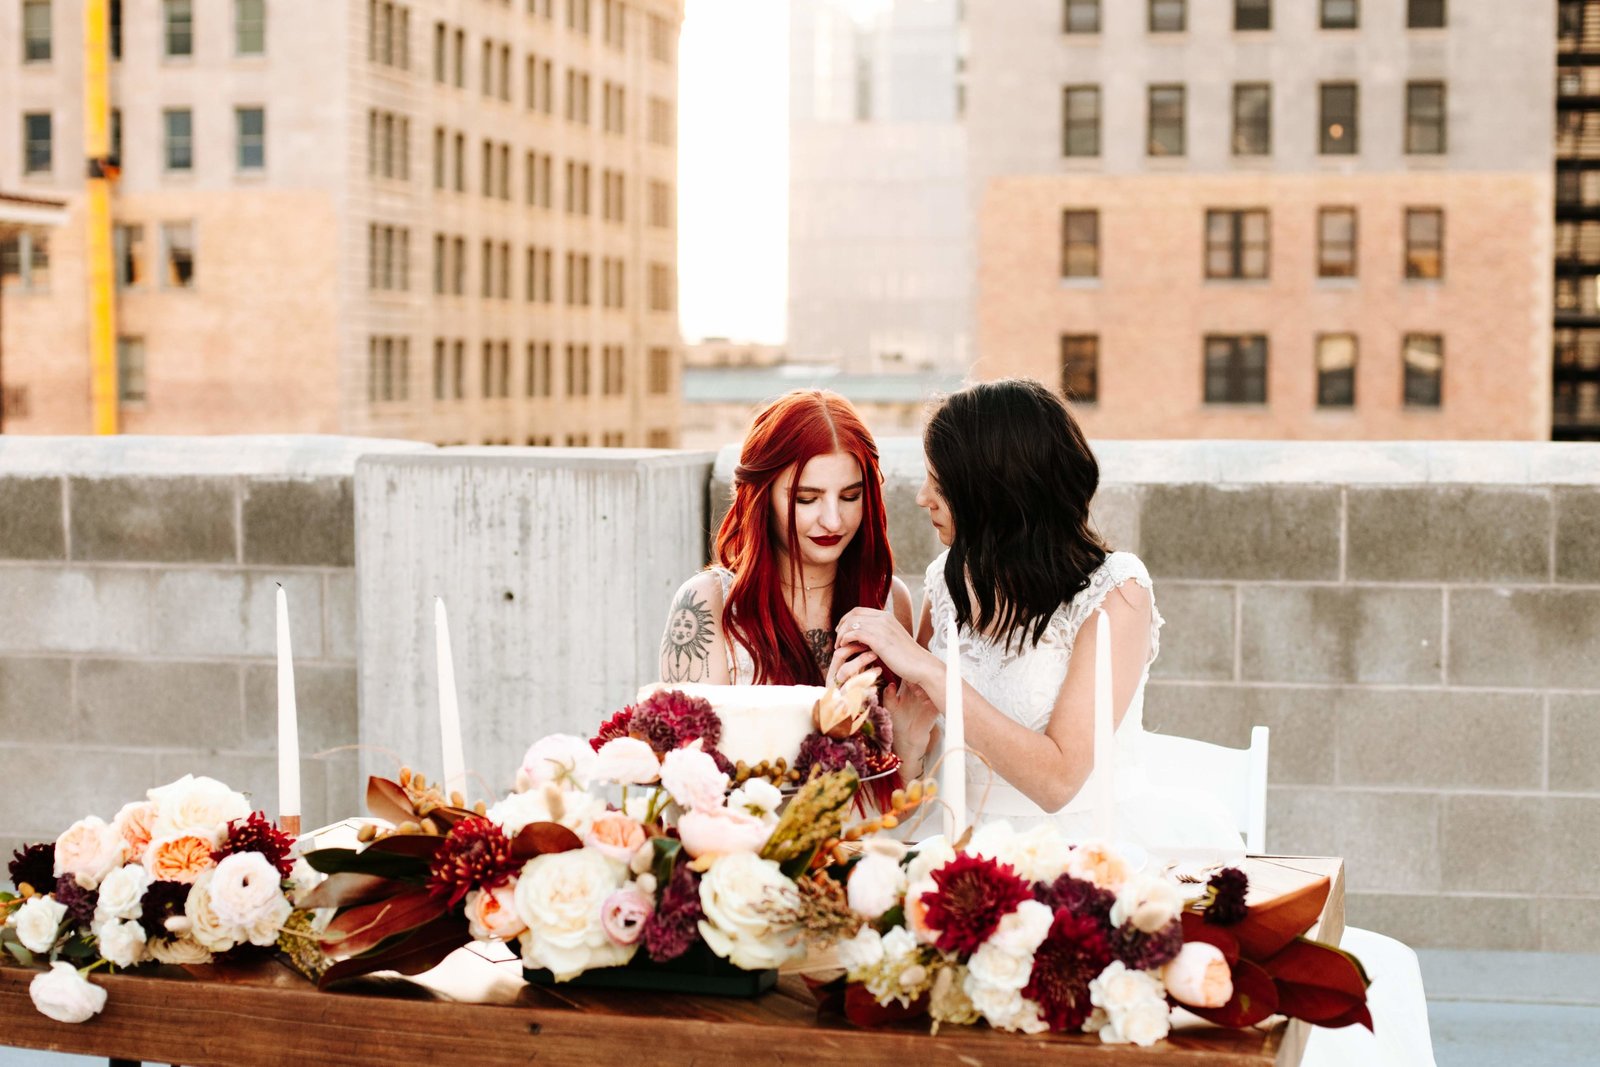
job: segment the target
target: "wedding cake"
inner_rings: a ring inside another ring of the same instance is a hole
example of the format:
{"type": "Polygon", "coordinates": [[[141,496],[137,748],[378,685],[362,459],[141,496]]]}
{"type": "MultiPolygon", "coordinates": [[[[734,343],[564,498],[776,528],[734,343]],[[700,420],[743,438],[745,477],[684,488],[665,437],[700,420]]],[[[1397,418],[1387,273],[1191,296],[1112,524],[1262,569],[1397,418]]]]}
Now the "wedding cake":
{"type": "Polygon", "coordinates": [[[787,766],[794,766],[806,739],[815,729],[813,710],[826,689],[818,686],[688,684],[684,683],[653,683],[640,689],[637,699],[641,701],[657,691],[674,690],[708,701],[721,721],[721,736],[717,748],[730,762],[754,767],[764,762],[773,766],[781,757],[787,766]]]}

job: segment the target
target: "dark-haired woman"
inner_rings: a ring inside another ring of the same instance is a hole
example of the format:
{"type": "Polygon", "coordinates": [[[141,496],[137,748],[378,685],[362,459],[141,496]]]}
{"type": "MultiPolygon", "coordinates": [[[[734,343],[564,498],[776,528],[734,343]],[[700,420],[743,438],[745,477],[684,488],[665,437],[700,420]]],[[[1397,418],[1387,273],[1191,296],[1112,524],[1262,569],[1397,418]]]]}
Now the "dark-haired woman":
{"type": "MultiPolygon", "coordinates": [[[[927,477],[917,496],[946,548],[928,567],[920,622],[914,639],[879,610],[858,608],[840,619],[835,671],[842,679],[876,661],[920,688],[943,713],[947,617],[959,623],[965,738],[970,752],[968,798],[980,819],[1005,819],[1020,827],[1052,822],[1077,839],[1092,833],[1097,791],[1093,755],[1096,613],[1106,613],[1112,643],[1116,835],[1169,852],[1178,847],[1243,851],[1220,806],[1203,798],[1160,796],[1140,768],[1143,696],[1162,623],[1145,565],[1131,553],[1109,551],[1090,525],[1089,506],[1098,485],[1098,464],[1081,430],[1060,398],[1035,381],[1013,379],[977,384],[950,396],[932,413],[924,435],[927,477]]],[[[909,773],[917,773],[931,741],[935,715],[922,703],[896,718],[896,742],[909,773]]]]}
{"type": "Polygon", "coordinates": [[[875,441],[852,406],[840,394],[816,389],[790,392],[759,411],[743,443],[733,481],[733,500],[716,537],[713,566],[686,581],[675,596],[661,646],[660,672],[662,681],[731,684],[822,685],[833,656],[835,627],[848,611],[862,605],[891,608],[886,619],[907,634],[911,623],[911,598],[905,584],[894,577],[875,441]]]}

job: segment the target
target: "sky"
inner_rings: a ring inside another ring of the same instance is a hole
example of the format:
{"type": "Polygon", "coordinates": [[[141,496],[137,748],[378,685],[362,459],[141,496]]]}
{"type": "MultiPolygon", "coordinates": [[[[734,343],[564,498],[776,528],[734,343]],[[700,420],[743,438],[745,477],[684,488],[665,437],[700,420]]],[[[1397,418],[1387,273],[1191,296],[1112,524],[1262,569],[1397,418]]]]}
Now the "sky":
{"type": "Polygon", "coordinates": [[[680,321],[685,339],[693,341],[710,335],[781,344],[786,330],[788,178],[788,0],[688,0],[680,41],[679,164],[680,321]]]}

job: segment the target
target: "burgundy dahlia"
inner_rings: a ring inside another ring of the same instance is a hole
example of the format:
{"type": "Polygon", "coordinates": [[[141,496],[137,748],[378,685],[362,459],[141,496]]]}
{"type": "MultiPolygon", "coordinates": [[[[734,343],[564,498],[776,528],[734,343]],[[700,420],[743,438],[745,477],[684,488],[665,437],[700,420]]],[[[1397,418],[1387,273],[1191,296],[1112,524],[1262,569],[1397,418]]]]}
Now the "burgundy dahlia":
{"type": "Polygon", "coordinates": [[[1074,915],[1063,907],[1057,910],[1049,932],[1034,954],[1034,962],[1028,985],[1022,991],[1023,996],[1038,1003],[1044,1018],[1053,1032],[1079,1032],[1092,1011],[1088,986],[1111,961],[1112,955],[1105,933],[1093,917],[1074,915]]]}
{"type": "Polygon", "coordinates": [[[1225,926],[1238,923],[1246,917],[1248,910],[1245,900],[1248,887],[1248,877],[1241,869],[1230,867],[1217,872],[1208,882],[1210,901],[1205,907],[1204,916],[1208,923],[1225,926]]]}
{"type": "Polygon", "coordinates": [[[53,843],[28,844],[22,849],[14,851],[8,869],[13,886],[19,890],[25,884],[42,893],[48,892],[55,882],[54,865],[55,847],[53,843]]]}
{"type": "Polygon", "coordinates": [[[698,937],[698,922],[703,916],[699,895],[700,876],[685,863],[679,863],[674,869],[656,909],[645,922],[642,940],[650,959],[659,963],[675,959],[689,949],[698,937]]]}
{"type": "Polygon", "coordinates": [[[280,830],[260,812],[252,812],[246,819],[229,821],[223,845],[211,854],[217,862],[229,855],[258,851],[277,868],[282,877],[289,878],[295,862],[292,854],[294,839],[280,830]]]}
{"type": "Polygon", "coordinates": [[[1108,933],[1111,929],[1109,915],[1115,900],[1115,894],[1096,885],[1092,882],[1064,873],[1050,883],[1036,882],[1033,889],[1035,899],[1045,904],[1054,911],[1064,908],[1075,915],[1087,915],[1096,919],[1108,933]]]}
{"type": "Polygon", "coordinates": [[[721,722],[709,702],[701,698],[691,697],[678,690],[666,690],[653,693],[634,708],[629,727],[629,735],[645,740],[660,756],[700,738],[707,752],[714,750],[720,740],[721,722]]]}
{"type": "Polygon", "coordinates": [[[480,815],[459,820],[451,829],[435,853],[430,865],[429,889],[435,893],[448,896],[448,905],[453,906],[473,889],[489,889],[501,885],[514,875],[520,866],[513,856],[512,842],[498,826],[480,815]]]}
{"type": "Polygon", "coordinates": [[[589,743],[596,752],[608,741],[629,736],[630,725],[635,709],[631,704],[616,712],[612,717],[602,724],[597,734],[589,743]]]}
{"type": "Polygon", "coordinates": [[[1108,938],[1113,956],[1131,969],[1151,971],[1164,965],[1176,957],[1183,944],[1182,923],[1176,920],[1153,933],[1146,933],[1129,923],[1111,931],[1108,938]]]}
{"type": "MultiPolygon", "coordinates": [[[[67,874],[54,880],[53,897],[67,909],[67,914],[77,926],[87,926],[92,923],[98,900],[98,890],[88,890],[79,885],[74,876],[67,874]]],[[[36,885],[41,892],[46,891],[36,885]]]]}
{"type": "Polygon", "coordinates": [[[925,921],[927,926],[940,932],[935,946],[942,951],[969,955],[993,934],[1003,917],[1016,910],[1019,904],[1033,897],[1028,883],[1018,876],[1010,865],[992,859],[963,853],[931,874],[937,889],[923,893],[921,900],[927,909],[925,921]]]}
{"type": "Polygon", "coordinates": [[[864,777],[868,774],[866,754],[855,737],[838,740],[830,738],[821,733],[813,732],[803,741],[793,767],[799,771],[801,781],[809,781],[814,766],[827,773],[841,770],[848,766],[853,767],[859,776],[864,777]]]}
{"type": "Polygon", "coordinates": [[[186,903],[191,886],[171,881],[155,881],[150,884],[141,899],[141,914],[138,921],[145,932],[148,940],[170,942],[178,936],[167,929],[166,923],[169,918],[184,916],[186,903]]]}

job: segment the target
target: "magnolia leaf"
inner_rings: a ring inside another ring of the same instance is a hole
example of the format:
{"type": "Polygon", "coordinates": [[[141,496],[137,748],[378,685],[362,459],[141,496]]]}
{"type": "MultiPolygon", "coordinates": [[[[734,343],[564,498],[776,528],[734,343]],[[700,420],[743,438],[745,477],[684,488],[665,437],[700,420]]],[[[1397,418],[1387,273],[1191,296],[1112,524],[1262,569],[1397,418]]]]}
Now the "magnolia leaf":
{"type": "Polygon", "coordinates": [[[573,831],[557,823],[547,821],[531,823],[524,827],[512,841],[512,856],[519,862],[524,862],[542,854],[563,852],[582,848],[582,842],[573,831]]]}
{"type": "Polygon", "coordinates": [[[420,833],[392,834],[373,841],[366,849],[366,853],[384,853],[407,856],[430,860],[444,841],[444,837],[420,833]]]}
{"type": "Polygon", "coordinates": [[[1330,891],[1331,879],[1324,877],[1316,882],[1263,903],[1250,906],[1244,920],[1227,928],[1238,940],[1243,956],[1255,960],[1263,960],[1276,954],[1297,937],[1304,934],[1320,917],[1330,891]]]}
{"type": "Polygon", "coordinates": [[[304,858],[313,869],[330,875],[346,872],[382,877],[417,883],[426,881],[428,874],[428,863],[426,859],[370,849],[363,851],[348,849],[324,848],[306,853],[304,858]]]}
{"type": "Polygon", "coordinates": [[[307,909],[347,907],[387,898],[408,887],[395,879],[379,875],[346,871],[335,873],[300,897],[299,907],[307,909]]]}
{"type": "Polygon", "coordinates": [[[1335,947],[1303,938],[1298,938],[1261,965],[1279,982],[1321,987],[1363,999],[1369,983],[1359,963],[1354,956],[1335,947]]]}
{"type": "Polygon", "coordinates": [[[414,929],[442,915],[449,909],[444,897],[423,889],[410,889],[386,899],[350,908],[340,913],[330,924],[321,940],[323,951],[336,955],[358,955],[376,946],[389,937],[414,929]]]}
{"type": "Polygon", "coordinates": [[[1238,940],[1227,928],[1207,923],[1200,913],[1187,911],[1181,914],[1183,943],[1199,942],[1212,945],[1220,950],[1231,967],[1240,957],[1240,948],[1238,940]]]}
{"type": "Polygon", "coordinates": [[[318,982],[319,988],[326,988],[331,984],[383,970],[393,970],[405,974],[418,974],[435,966],[456,949],[470,942],[471,936],[466,920],[461,914],[453,912],[441,915],[408,933],[361,955],[334,963],[323,973],[318,982]]]}
{"type": "Polygon", "coordinates": [[[1218,1008],[1207,1008],[1185,1005],[1186,1009],[1203,1019],[1223,1027],[1240,1028],[1254,1025],[1279,1010],[1277,989],[1271,977],[1259,966],[1246,959],[1240,959],[1232,965],[1233,995],[1226,1004],[1218,1008]]]}
{"type": "Polygon", "coordinates": [[[1367,1004],[1364,1001],[1345,1014],[1321,1021],[1314,1024],[1326,1028],[1333,1029],[1356,1024],[1364,1025],[1371,1033],[1375,1027],[1367,1004]]]}
{"type": "Polygon", "coordinates": [[[366,804],[370,814],[398,825],[405,822],[421,822],[414,805],[404,789],[399,783],[372,775],[368,781],[366,804]]]}
{"type": "Polygon", "coordinates": [[[1278,981],[1276,985],[1279,1000],[1278,1011],[1284,1015],[1320,1025],[1325,1024],[1328,1020],[1345,1017],[1352,1009],[1365,1005],[1365,994],[1354,994],[1317,985],[1278,981]]]}
{"type": "Polygon", "coordinates": [[[652,873],[656,879],[658,886],[664,889],[671,881],[675,865],[682,854],[682,844],[677,838],[655,837],[650,840],[653,848],[652,873]]]}

